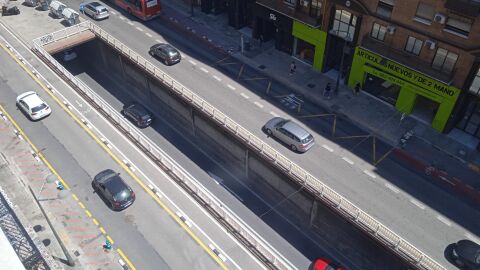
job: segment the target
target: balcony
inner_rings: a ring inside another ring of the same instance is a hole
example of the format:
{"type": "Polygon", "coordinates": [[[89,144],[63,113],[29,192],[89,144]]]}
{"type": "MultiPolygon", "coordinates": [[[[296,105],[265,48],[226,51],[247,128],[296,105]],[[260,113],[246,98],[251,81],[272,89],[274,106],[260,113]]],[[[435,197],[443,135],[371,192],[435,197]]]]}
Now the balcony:
{"type": "Polygon", "coordinates": [[[307,7],[300,5],[301,0],[297,0],[295,4],[289,4],[282,0],[257,0],[256,3],[267,8],[275,11],[281,14],[293,19],[301,22],[310,26],[314,28],[320,28],[322,19],[322,15],[316,17],[309,16],[310,2],[307,7]]]}
{"type": "Polygon", "coordinates": [[[450,73],[444,73],[440,71],[433,69],[430,62],[426,62],[420,59],[419,57],[401,50],[395,49],[388,46],[384,43],[372,38],[366,34],[362,40],[361,46],[381,56],[405,66],[411,69],[424,74],[430,77],[440,81],[446,84],[450,85],[453,77],[455,73],[455,69],[450,73]]]}
{"type": "Polygon", "coordinates": [[[472,17],[477,17],[480,13],[480,1],[478,0],[447,0],[445,4],[445,8],[458,13],[472,17]]]}

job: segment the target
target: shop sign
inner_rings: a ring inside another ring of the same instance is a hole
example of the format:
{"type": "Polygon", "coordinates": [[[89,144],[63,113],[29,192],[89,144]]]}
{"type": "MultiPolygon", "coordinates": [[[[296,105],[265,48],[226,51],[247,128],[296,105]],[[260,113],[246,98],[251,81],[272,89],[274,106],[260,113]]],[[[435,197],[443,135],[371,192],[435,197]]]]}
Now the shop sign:
{"type": "Polygon", "coordinates": [[[273,21],[276,21],[277,18],[275,14],[274,13],[270,13],[269,15],[269,19],[273,21]]]}
{"type": "Polygon", "coordinates": [[[378,67],[382,67],[384,71],[394,74],[405,80],[420,86],[442,96],[448,96],[453,97],[457,95],[458,91],[454,88],[444,84],[438,81],[434,80],[408,68],[390,61],[385,61],[382,64],[382,57],[362,49],[357,48],[356,56],[365,59],[370,63],[374,64],[378,67]]]}

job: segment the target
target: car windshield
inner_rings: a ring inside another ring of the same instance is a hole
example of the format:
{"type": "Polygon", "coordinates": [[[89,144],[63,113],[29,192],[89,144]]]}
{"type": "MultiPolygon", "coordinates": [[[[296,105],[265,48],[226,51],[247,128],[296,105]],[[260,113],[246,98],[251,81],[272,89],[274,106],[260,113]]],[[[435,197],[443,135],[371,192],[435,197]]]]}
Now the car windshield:
{"type": "Polygon", "coordinates": [[[119,192],[115,193],[114,193],[113,197],[115,201],[120,202],[129,199],[131,195],[131,190],[127,188],[119,192]]]}
{"type": "Polygon", "coordinates": [[[279,122],[274,126],[276,127],[280,127],[284,125],[286,123],[290,121],[288,120],[283,120],[279,122]]]}
{"type": "Polygon", "coordinates": [[[117,201],[122,201],[129,198],[131,192],[129,188],[123,181],[119,176],[115,176],[110,179],[106,185],[107,185],[108,189],[113,196],[114,200],[117,201]]]}
{"type": "Polygon", "coordinates": [[[37,106],[32,108],[32,111],[33,113],[38,112],[46,108],[47,106],[47,105],[43,103],[43,104],[37,106]]]}
{"type": "Polygon", "coordinates": [[[313,138],[312,134],[311,136],[310,134],[309,136],[305,138],[302,140],[301,141],[302,143],[306,143],[310,142],[313,138]]]}
{"type": "Polygon", "coordinates": [[[102,8],[98,11],[102,13],[104,12],[107,12],[107,9],[106,8],[102,8]]]}
{"type": "Polygon", "coordinates": [[[150,116],[148,114],[141,116],[142,121],[143,120],[147,120],[150,119],[150,116]]]}
{"type": "Polygon", "coordinates": [[[176,56],[178,53],[177,52],[173,50],[169,50],[168,53],[170,56],[176,56]]]}

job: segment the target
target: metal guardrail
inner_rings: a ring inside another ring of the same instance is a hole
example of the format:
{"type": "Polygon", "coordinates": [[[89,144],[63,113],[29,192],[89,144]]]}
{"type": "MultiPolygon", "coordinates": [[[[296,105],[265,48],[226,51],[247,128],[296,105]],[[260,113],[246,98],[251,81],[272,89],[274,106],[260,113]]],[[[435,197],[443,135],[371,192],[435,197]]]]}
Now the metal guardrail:
{"type": "Polygon", "coordinates": [[[244,237],[279,269],[294,269],[295,267],[289,263],[252,229],[227,208],[207,190],[165,153],[143,137],[128,125],[122,117],[82,82],[71,74],[49,54],[42,47],[43,45],[63,39],[73,34],[89,30],[127,57],[142,67],[151,75],[167,85],[183,99],[190,104],[207,115],[214,121],[225,128],[267,160],[274,166],[283,171],[319,199],[328,205],[339,214],[351,222],[399,256],[419,269],[430,270],[444,270],[445,268],[371,216],[326,185],[318,179],[277,151],[202,98],[194,93],[138,54],[90,21],[86,21],[72,27],[61,30],[34,40],[34,48],[54,65],[83,92],[91,98],[116,121],[123,127],[147,149],[153,153],[161,162],[181,179],[190,187],[197,192],[200,197],[210,204],[213,209],[244,237]],[[49,35],[52,38],[44,38],[49,35]]]}

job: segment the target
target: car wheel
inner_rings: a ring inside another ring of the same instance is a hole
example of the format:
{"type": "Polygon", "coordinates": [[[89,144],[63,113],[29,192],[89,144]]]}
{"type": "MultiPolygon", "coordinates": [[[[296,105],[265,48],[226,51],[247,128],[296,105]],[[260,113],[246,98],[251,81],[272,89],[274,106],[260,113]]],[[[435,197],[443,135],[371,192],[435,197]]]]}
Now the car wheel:
{"type": "Polygon", "coordinates": [[[273,134],[271,130],[272,129],[267,128],[266,131],[266,133],[270,136],[274,135],[273,134]]]}
{"type": "Polygon", "coordinates": [[[460,267],[464,267],[465,265],[465,263],[459,259],[457,259],[459,258],[455,259],[455,264],[460,267]]]}
{"type": "Polygon", "coordinates": [[[297,151],[297,147],[295,145],[291,145],[291,150],[296,152],[297,151]]]}

